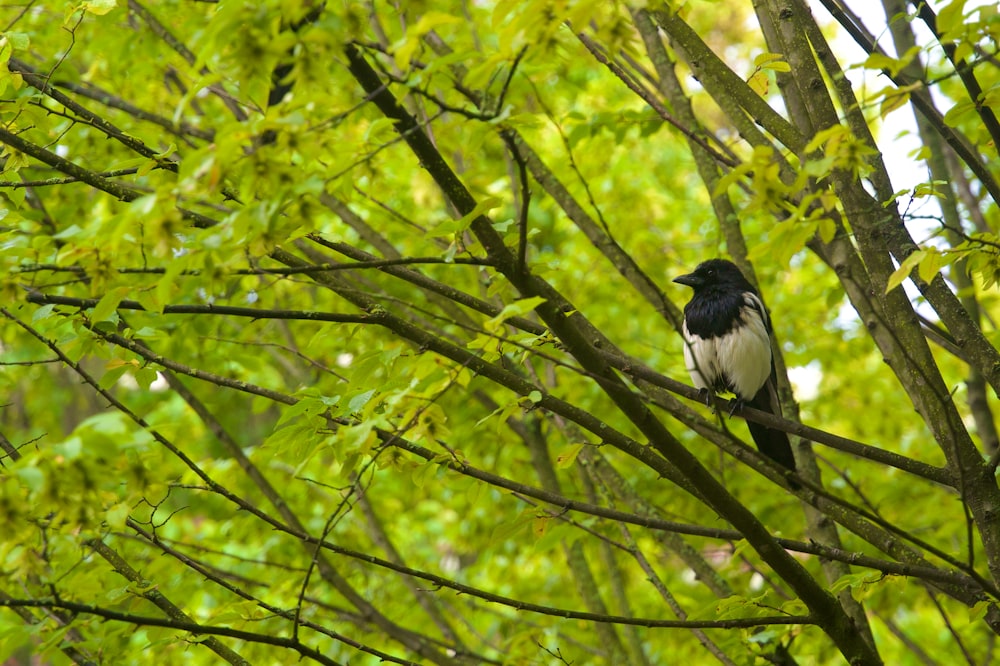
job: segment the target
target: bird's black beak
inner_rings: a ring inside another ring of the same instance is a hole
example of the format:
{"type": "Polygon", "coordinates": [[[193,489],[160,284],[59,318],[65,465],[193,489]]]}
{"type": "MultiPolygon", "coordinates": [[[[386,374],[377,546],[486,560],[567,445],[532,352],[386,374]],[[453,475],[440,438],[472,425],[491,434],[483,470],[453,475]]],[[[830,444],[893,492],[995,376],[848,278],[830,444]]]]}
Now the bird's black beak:
{"type": "Polygon", "coordinates": [[[685,274],[677,277],[673,279],[673,282],[693,287],[699,286],[703,284],[703,280],[698,276],[694,274],[685,274]]]}

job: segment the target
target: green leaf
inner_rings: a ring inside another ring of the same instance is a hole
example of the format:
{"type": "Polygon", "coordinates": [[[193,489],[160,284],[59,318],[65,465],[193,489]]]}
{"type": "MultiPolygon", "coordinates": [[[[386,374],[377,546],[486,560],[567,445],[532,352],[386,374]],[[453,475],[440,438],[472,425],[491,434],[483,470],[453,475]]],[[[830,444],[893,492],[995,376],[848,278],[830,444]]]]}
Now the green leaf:
{"type": "Polygon", "coordinates": [[[115,312],[119,304],[130,291],[130,287],[119,287],[109,291],[100,299],[91,312],[91,319],[94,323],[109,320],[110,315],[115,312]]]}
{"type": "Polygon", "coordinates": [[[169,262],[164,275],[157,283],[155,291],[155,301],[161,307],[169,303],[178,286],[177,281],[181,274],[186,268],[186,262],[177,260],[169,262]]]}
{"type": "Polygon", "coordinates": [[[992,602],[988,600],[981,600],[968,610],[968,620],[967,624],[974,624],[979,622],[985,617],[991,606],[992,602]]]}
{"type": "Polygon", "coordinates": [[[276,428],[292,420],[296,417],[303,415],[311,416],[319,414],[326,410],[326,406],[321,399],[307,397],[298,400],[296,403],[283,409],[275,425],[276,428]]]}
{"type": "Polygon", "coordinates": [[[911,189],[904,189],[894,192],[892,195],[887,201],[883,202],[883,207],[887,207],[894,203],[900,197],[910,193],[911,189]]]}
{"type": "Polygon", "coordinates": [[[394,55],[396,66],[402,69],[408,68],[411,60],[421,46],[424,36],[432,30],[443,25],[461,22],[459,17],[448,13],[436,11],[426,11],[421,17],[417,24],[408,30],[405,40],[396,47],[394,55]]]}
{"type": "Polygon", "coordinates": [[[117,0],[86,0],[82,5],[82,7],[86,12],[97,15],[105,15],[117,7],[117,0]]]}
{"type": "Polygon", "coordinates": [[[33,651],[29,648],[22,653],[22,649],[30,645],[32,641],[37,642],[37,627],[31,623],[25,623],[21,625],[11,624],[0,626],[0,663],[17,663],[14,659],[20,659],[19,655],[15,657],[18,653],[29,654],[33,651]]]}
{"type": "Polygon", "coordinates": [[[579,453],[586,445],[586,443],[578,443],[566,447],[559,452],[556,457],[556,467],[562,469],[570,467],[574,464],[579,453]]]}
{"type": "Polygon", "coordinates": [[[758,617],[767,614],[771,612],[769,608],[765,608],[761,605],[764,601],[767,595],[759,595],[751,597],[745,597],[736,595],[717,601],[715,612],[716,619],[734,619],[758,617]]]}
{"type": "Polygon", "coordinates": [[[136,370],[132,373],[138,385],[144,390],[148,390],[150,387],[159,377],[158,371],[151,367],[143,367],[136,370]]]}
{"type": "Polygon", "coordinates": [[[904,106],[910,100],[910,90],[897,89],[887,93],[880,104],[879,112],[880,118],[884,119],[891,112],[904,106]]]}
{"type": "Polygon", "coordinates": [[[884,70],[888,71],[893,69],[896,65],[898,61],[896,59],[886,55],[877,53],[871,53],[862,65],[867,69],[884,70]]]}
{"type": "Polygon", "coordinates": [[[808,607],[801,599],[793,599],[783,603],[781,606],[781,611],[790,615],[807,614],[809,611],[808,607]]]}
{"type": "Polygon", "coordinates": [[[123,375],[131,369],[131,365],[118,361],[113,361],[100,379],[98,383],[102,389],[108,389],[118,382],[123,375]]]}
{"type": "Polygon", "coordinates": [[[867,58],[863,65],[865,68],[886,71],[892,76],[895,76],[914,60],[913,59],[920,53],[921,48],[916,46],[910,48],[899,58],[893,58],[884,54],[874,53],[867,58]]]}
{"type": "Polygon", "coordinates": [[[909,255],[895,271],[890,276],[888,280],[885,292],[887,293],[902,284],[905,279],[908,278],[914,267],[923,260],[926,254],[924,250],[917,250],[909,255]]]}
{"type": "Polygon", "coordinates": [[[495,416],[498,417],[497,426],[498,431],[504,424],[507,418],[523,408],[519,399],[508,403],[497,408],[487,415],[478,420],[474,426],[478,427],[495,416]]]}
{"type": "Polygon", "coordinates": [[[494,317],[486,322],[484,327],[489,331],[497,331],[505,321],[513,317],[521,317],[532,311],[539,305],[547,300],[541,297],[529,297],[531,298],[521,299],[507,305],[494,317]]]}
{"type": "Polygon", "coordinates": [[[973,114],[976,108],[975,102],[969,100],[958,103],[946,112],[943,118],[945,124],[951,127],[955,127],[962,121],[965,116],[973,114]]]}
{"type": "Polygon", "coordinates": [[[756,56],[753,61],[753,66],[756,68],[762,67],[766,64],[783,60],[784,55],[780,53],[765,52],[756,56]]]}
{"type": "Polygon", "coordinates": [[[918,274],[921,280],[925,282],[930,282],[938,273],[946,263],[944,255],[932,248],[928,248],[924,257],[918,264],[918,274]]]}
{"type": "Polygon", "coordinates": [[[748,173],[753,170],[753,165],[748,162],[743,162],[727,172],[719,179],[715,188],[712,193],[712,197],[717,197],[726,193],[729,187],[747,176],[748,173]]]}
{"type": "Polygon", "coordinates": [[[533,522],[537,516],[537,509],[528,508],[521,511],[516,517],[511,520],[501,522],[495,527],[489,539],[490,545],[498,545],[523,530],[533,522]]]}
{"type": "Polygon", "coordinates": [[[110,528],[118,530],[125,528],[126,520],[130,516],[131,508],[129,503],[118,503],[113,505],[105,511],[105,521],[110,528]]]}
{"type": "Polygon", "coordinates": [[[733,550],[731,556],[732,559],[737,560],[746,552],[752,549],[749,543],[746,539],[742,539],[733,544],[733,550]]]}
{"type": "Polygon", "coordinates": [[[847,127],[843,125],[837,124],[817,132],[805,147],[804,152],[809,153],[833,141],[841,139],[850,133],[847,127]]]}
{"type": "Polygon", "coordinates": [[[32,316],[32,322],[36,323],[50,317],[55,308],[55,304],[47,304],[36,309],[32,316]]]}
{"type": "Polygon", "coordinates": [[[437,237],[455,234],[466,230],[472,222],[474,220],[488,211],[502,205],[502,200],[497,197],[489,196],[480,200],[470,212],[460,218],[444,222],[436,226],[428,232],[428,236],[433,237],[437,237]]]}
{"type": "Polygon", "coordinates": [[[944,198],[945,194],[938,189],[938,186],[945,185],[947,184],[942,181],[932,181],[928,183],[921,183],[916,186],[913,191],[914,197],[924,197],[931,196],[939,198],[944,198]]]}
{"type": "Polygon", "coordinates": [[[770,70],[778,72],[791,72],[791,66],[787,62],[781,61],[777,61],[766,64],[761,67],[764,70],[770,70]]]}
{"type": "Polygon", "coordinates": [[[352,397],[347,403],[348,410],[352,413],[360,411],[370,400],[375,395],[376,391],[375,389],[369,389],[352,397]]]}
{"type": "Polygon", "coordinates": [[[35,467],[25,466],[21,466],[16,469],[15,474],[22,484],[28,488],[31,492],[39,492],[44,488],[46,480],[46,475],[42,470],[35,467]]]}
{"type": "Polygon", "coordinates": [[[52,237],[59,240],[70,240],[81,234],[83,230],[80,226],[74,223],[66,227],[52,237]]]}
{"type": "Polygon", "coordinates": [[[761,97],[765,97],[769,91],[770,79],[767,73],[763,71],[757,71],[748,79],[747,83],[751,89],[761,97]]]}
{"type": "Polygon", "coordinates": [[[545,553],[558,548],[561,551],[565,548],[582,539],[585,535],[584,530],[573,528],[561,522],[553,524],[552,520],[547,522],[544,533],[533,543],[533,552],[537,554],[545,553]]]}
{"type": "Polygon", "coordinates": [[[977,45],[965,39],[959,42],[955,49],[953,60],[957,63],[963,63],[967,58],[973,54],[977,45]]]}
{"type": "Polygon", "coordinates": [[[751,259],[770,256],[780,265],[787,265],[793,256],[803,249],[808,241],[814,236],[820,223],[814,219],[805,220],[790,218],[774,225],[768,233],[767,242],[755,246],[749,254],[751,259]]]}
{"type": "Polygon", "coordinates": [[[834,220],[828,217],[823,216],[823,217],[818,218],[818,228],[817,230],[823,243],[830,243],[835,237],[837,228],[834,220]]]}
{"type": "Polygon", "coordinates": [[[952,0],[938,10],[937,14],[936,25],[938,31],[942,36],[942,41],[944,41],[955,32],[962,28],[964,21],[964,11],[966,0],[952,0]]]}
{"type": "Polygon", "coordinates": [[[411,479],[416,487],[420,488],[424,488],[428,480],[435,476],[440,470],[440,465],[433,462],[428,462],[418,465],[411,476],[411,479]]]}
{"type": "Polygon", "coordinates": [[[382,117],[374,120],[369,124],[365,132],[364,137],[365,142],[375,144],[380,144],[390,139],[395,127],[395,121],[389,118],[382,117]]]}
{"type": "Polygon", "coordinates": [[[835,594],[843,590],[848,589],[853,590],[871,585],[882,580],[889,580],[889,577],[877,571],[866,571],[854,574],[848,574],[841,577],[830,587],[830,593],[835,594]]]}
{"type": "Polygon", "coordinates": [[[24,51],[28,49],[30,45],[29,35],[27,33],[19,32],[6,32],[1,34],[0,35],[0,44],[8,43],[15,51],[24,51]]]}

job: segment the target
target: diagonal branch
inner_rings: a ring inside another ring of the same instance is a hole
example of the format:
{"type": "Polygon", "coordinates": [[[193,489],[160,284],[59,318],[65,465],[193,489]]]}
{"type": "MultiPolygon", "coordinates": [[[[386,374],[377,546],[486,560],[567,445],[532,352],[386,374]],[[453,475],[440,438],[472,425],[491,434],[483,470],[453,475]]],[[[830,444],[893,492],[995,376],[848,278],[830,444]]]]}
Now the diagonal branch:
{"type": "MultiPolygon", "coordinates": [[[[144,590],[141,595],[164,612],[169,619],[182,625],[191,625],[195,624],[191,617],[164,595],[152,581],[147,580],[137,571],[118,553],[101,540],[95,538],[86,540],[82,543],[95,552],[113,567],[115,571],[131,582],[136,588],[144,590]]],[[[227,662],[236,666],[250,666],[250,662],[223,643],[215,636],[210,636],[202,644],[227,662]]]]}
{"type": "MultiPolygon", "coordinates": [[[[4,128],[0,127],[0,142],[5,144],[42,162],[69,176],[86,183],[97,189],[112,195],[121,201],[130,202],[138,199],[141,195],[138,191],[115,182],[97,173],[84,168],[44,148],[26,140],[4,128]]],[[[190,220],[196,228],[207,228],[215,225],[215,221],[205,215],[177,207],[183,218],[190,220]]],[[[172,162],[161,160],[157,162],[163,169],[172,162]]]]}
{"type": "MultiPolygon", "coordinates": [[[[236,638],[251,643],[290,648],[303,657],[307,657],[325,666],[339,666],[340,663],[325,656],[321,652],[303,645],[300,641],[264,633],[260,633],[167,618],[144,616],[120,611],[90,604],[81,603],[58,599],[21,599],[0,597],[0,607],[13,608],[36,608],[59,609],[139,626],[164,627],[186,632],[196,636],[219,636],[236,638]]],[[[235,663],[250,663],[244,661],[235,663]]]]}

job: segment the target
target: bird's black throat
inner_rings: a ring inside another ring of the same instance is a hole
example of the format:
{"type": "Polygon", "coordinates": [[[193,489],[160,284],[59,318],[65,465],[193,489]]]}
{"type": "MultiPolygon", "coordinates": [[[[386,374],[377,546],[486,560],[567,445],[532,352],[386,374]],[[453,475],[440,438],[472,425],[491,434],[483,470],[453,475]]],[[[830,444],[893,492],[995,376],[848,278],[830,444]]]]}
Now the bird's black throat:
{"type": "Polygon", "coordinates": [[[703,288],[696,292],[684,309],[685,319],[689,333],[705,339],[722,336],[744,325],[742,311],[746,304],[742,293],[727,287],[721,286],[703,288]]]}

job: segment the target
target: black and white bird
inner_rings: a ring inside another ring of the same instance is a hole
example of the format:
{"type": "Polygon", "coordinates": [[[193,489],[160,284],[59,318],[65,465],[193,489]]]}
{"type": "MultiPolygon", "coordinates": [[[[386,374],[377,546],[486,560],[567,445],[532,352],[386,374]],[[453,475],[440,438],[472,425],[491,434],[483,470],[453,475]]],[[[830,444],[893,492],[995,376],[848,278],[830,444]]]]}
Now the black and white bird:
{"type": "MultiPolygon", "coordinates": [[[[770,342],[771,326],[770,319],[758,293],[734,264],[724,259],[711,259],[700,264],[692,273],[677,277],[672,281],[694,288],[693,296],[684,309],[683,335],[685,339],[684,354],[686,366],[695,387],[705,392],[707,397],[715,393],[730,392],[737,396],[731,414],[745,404],[760,410],[781,416],[776,390],[776,378],[770,342]]],[[[750,433],[759,450],[784,467],[795,471],[795,459],[786,433],[747,421],[750,433]]]]}

